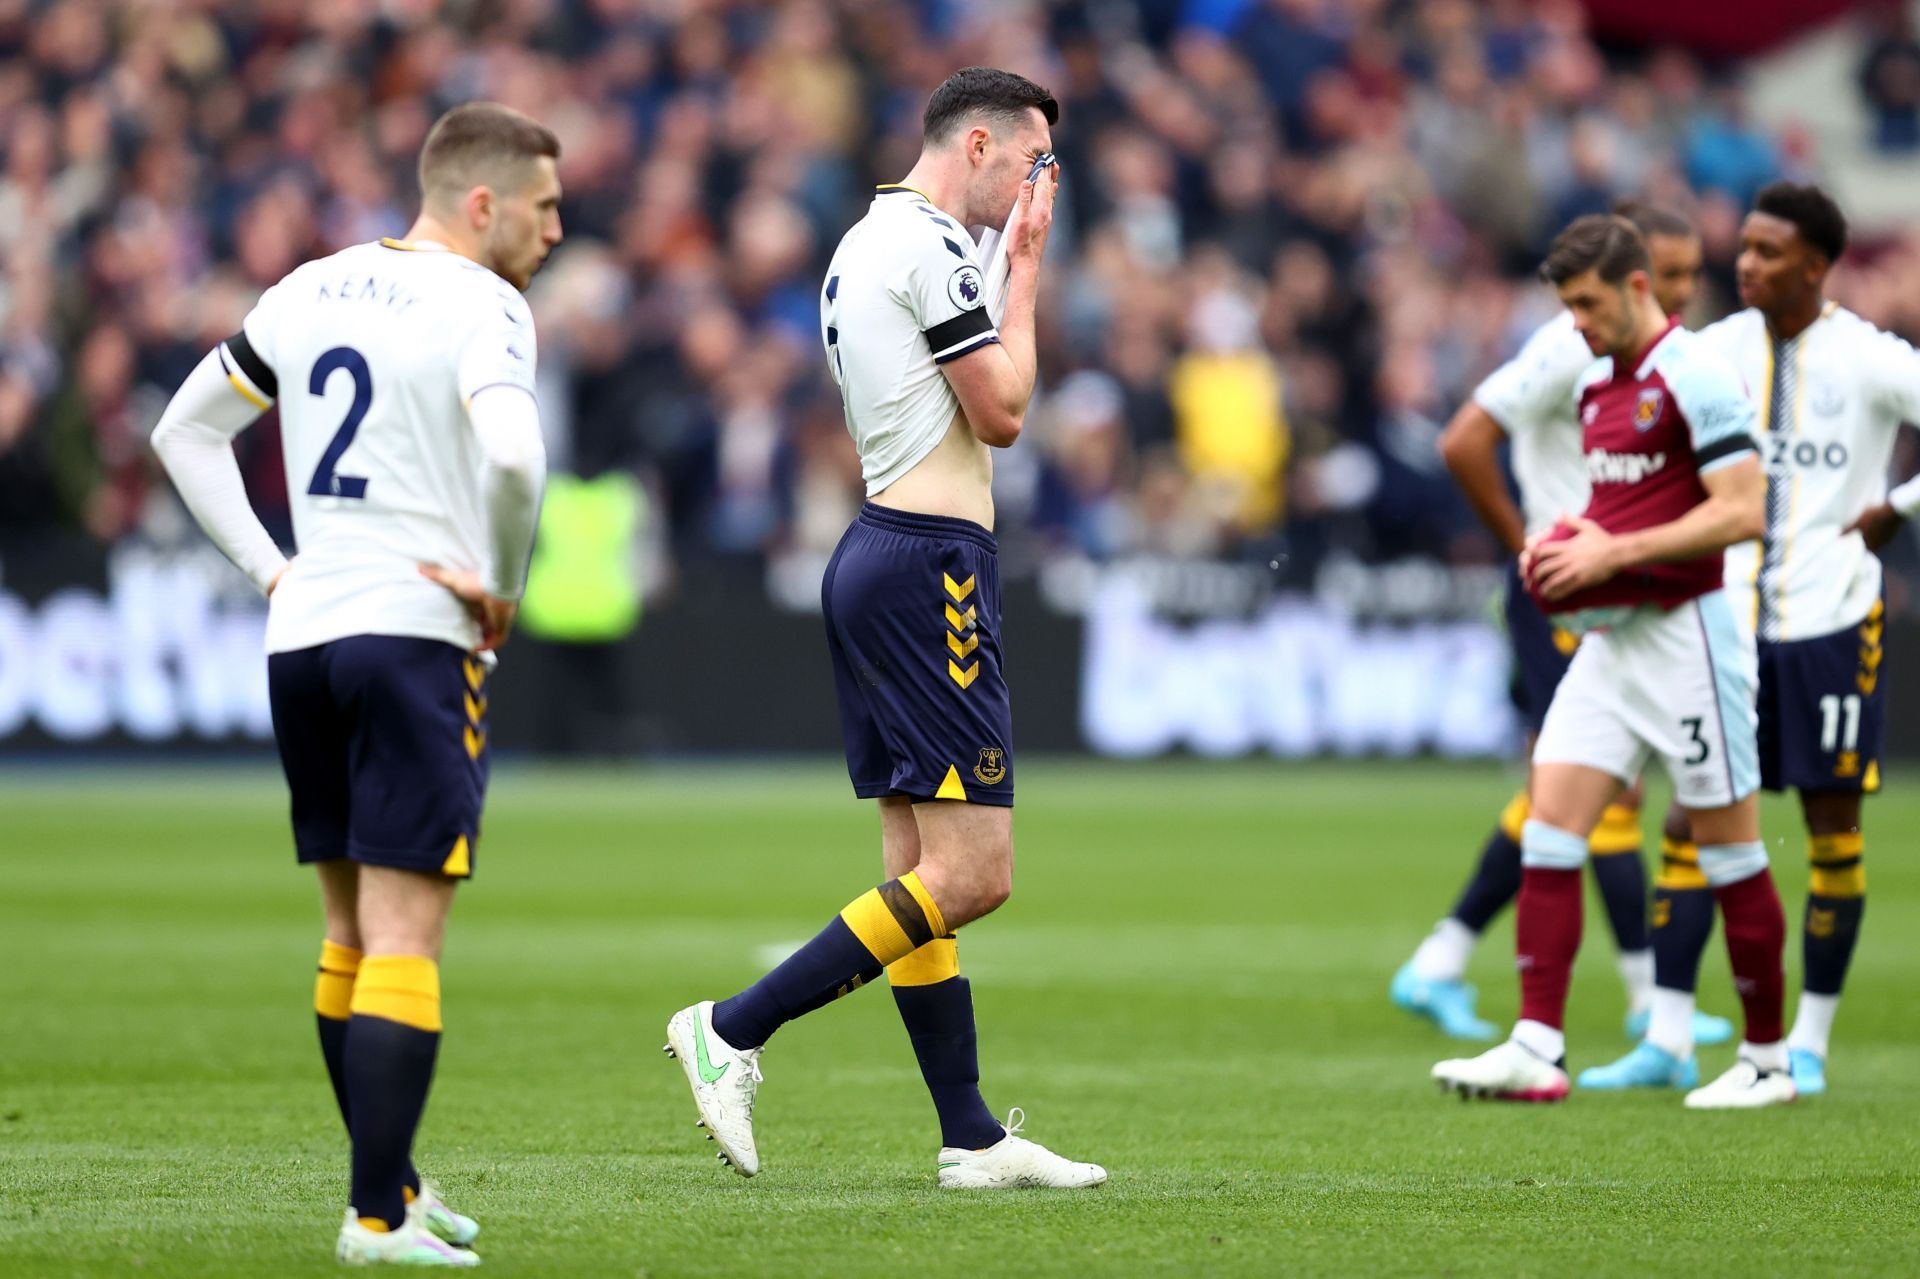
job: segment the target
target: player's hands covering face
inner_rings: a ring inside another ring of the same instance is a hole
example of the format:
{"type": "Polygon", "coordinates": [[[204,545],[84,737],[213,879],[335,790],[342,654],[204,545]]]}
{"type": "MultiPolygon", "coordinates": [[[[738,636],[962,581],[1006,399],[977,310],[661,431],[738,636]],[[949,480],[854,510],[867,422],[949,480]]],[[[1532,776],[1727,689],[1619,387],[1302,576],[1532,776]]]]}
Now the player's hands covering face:
{"type": "Polygon", "coordinates": [[[1017,197],[1015,215],[1010,225],[1008,251],[1010,262],[1037,268],[1043,255],[1052,224],[1055,190],[1057,186],[1060,166],[1056,163],[1049,166],[1037,180],[1023,181],[1017,197]]]}

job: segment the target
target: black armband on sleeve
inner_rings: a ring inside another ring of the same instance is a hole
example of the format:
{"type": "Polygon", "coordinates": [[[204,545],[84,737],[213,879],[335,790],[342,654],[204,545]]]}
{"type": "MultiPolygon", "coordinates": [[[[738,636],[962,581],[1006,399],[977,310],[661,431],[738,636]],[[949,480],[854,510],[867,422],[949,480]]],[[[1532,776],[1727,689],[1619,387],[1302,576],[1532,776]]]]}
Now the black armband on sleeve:
{"type": "Polygon", "coordinates": [[[979,340],[994,334],[994,324],[986,308],[979,306],[964,312],[925,331],[924,335],[936,362],[941,363],[986,343],[979,340]]]}
{"type": "Polygon", "coordinates": [[[252,347],[243,330],[221,343],[223,363],[227,360],[269,399],[277,399],[277,377],[274,372],[252,347]]]}

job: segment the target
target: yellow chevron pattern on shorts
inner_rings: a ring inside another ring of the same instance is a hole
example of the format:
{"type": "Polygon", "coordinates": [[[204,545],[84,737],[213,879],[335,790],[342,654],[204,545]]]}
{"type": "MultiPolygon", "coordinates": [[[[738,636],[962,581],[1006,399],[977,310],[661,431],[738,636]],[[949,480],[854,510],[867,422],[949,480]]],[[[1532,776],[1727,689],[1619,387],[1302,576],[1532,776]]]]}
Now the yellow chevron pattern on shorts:
{"type": "Polygon", "coordinates": [[[962,612],[955,606],[964,602],[974,591],[978,575],[971,575],[963,582],[958,582],[949,574],[942,571],[943,586],[950,602],[943,602],[944,616],[949,629],[945,636],[946,645],[953,655],[947,662],[948,674],[961,689],[968,689],[979,673],[980,664],[977,660],[965,668],[959,664],[974,652],[978,645],[976,606],[970,605],[962,612]]]}

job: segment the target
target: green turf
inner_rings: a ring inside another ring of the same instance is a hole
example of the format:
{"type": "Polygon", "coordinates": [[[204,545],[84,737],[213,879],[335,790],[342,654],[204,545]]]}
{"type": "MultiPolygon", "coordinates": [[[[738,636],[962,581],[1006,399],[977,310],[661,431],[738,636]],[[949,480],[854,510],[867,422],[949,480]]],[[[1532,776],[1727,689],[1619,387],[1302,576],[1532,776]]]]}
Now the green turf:
{"type": "MultiPolygon", "coordinates": [[[[975,980],[989,1103],[1027,1109],[1030,1136],[1112,1170],[1095,1193],[958,1196],[933,1191],[934,1119],[887,993],[869,990],[782,1031],[769,1049],[759,1112],[764,1174],[746,1183],[719,1167],[698,1135],[678,1067],[658,1053],[668,1013],[751,980],[758,947],[802,939],[877,875],[876,826],[834,765],[636,768],[578,774],[509,769],[496,781],[478,882],[461,894],[444,969],[449,1031],[418,1154],[456,1205],[484,1219],[487,1270],[503,1275],[1330,1274],[1912,1274],[1920,1246],[1911,938],[1920,930],[1920,869],[1901,846],[1920,825],[1920,792],[1900,788],[1871,806],[1873,906],[1839,1029],[1829,1097],[1762,1114],[1685,1114],[1676,1096],[1578,1097],[1560,1108],[1464,1105],[1433,1092],[1425,1073],[1449,1045],[1385,1003],[1387,978],[1448,901],[1512,780],[1493,769],[1391,764],[1103,766],[1026,761],[1022,770],[1017,891],[1007,910],[967,930],[962,961],[975,980]]],[[[319,931],[313,889],[291,866],[277,775],[249,768],[0,774],[0,1267],[4,1275],[326,1275],[344,1193],[345,1152],[315,1047],[309,1001],[319,931]]],[[[1592,908],[1570,1025],[1576,1067],[1620,1052],[1618,986],[1600,913],[1592,908]]],[[[1503,922],[1474,964],[1489,1016],[1512,1016],[1511,931],[1503,922]]],[[[1792,812],[1771,805],[1767,829],[1793,915],[1805,881],[1792,812]]],[[[1705,1004],[1735,1011],[1717,943],[1702,980],[1705,1004]]],[[[1722,1047],[1702,1052],[1708,1073],[1731,1060],[1722,1047]]]]}

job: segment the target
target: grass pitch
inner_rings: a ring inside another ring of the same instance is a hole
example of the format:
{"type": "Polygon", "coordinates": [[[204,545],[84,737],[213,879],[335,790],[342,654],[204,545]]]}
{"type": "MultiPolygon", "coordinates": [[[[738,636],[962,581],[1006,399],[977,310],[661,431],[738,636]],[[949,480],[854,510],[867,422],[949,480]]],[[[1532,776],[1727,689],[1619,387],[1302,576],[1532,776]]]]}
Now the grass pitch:
{"type": "MultiPolygon", "coordinates": [[[[1685,1114],[1676,1095],[1579,1096],[1561,1107],[1465,1105],[1437,1094],[1425,1073],[1454,1046],[1386,1004],[1387,979],[1450,900],[1513,779],[1493,769],[1424,765],[1096,765],[1024,762],[1015,893],[1005,911],[964,931],[962,968],[974,979],[989,1104],[1026,1109],[1030,1136],[1112,1172],[1094,1193],[946,1196],[932,1189],[938,1131],[890,997],[869,989],[781,1031],[768,1050],[759,1112],[763,1175],[745,1182],[719,1166],[698,1134],[679,1068],[658,1052],[669,1012],[749,982],[768,947],[801,940],[878,875],[877,825],[834,763],[550,771],[505,767],[495,783],[477,882],[461,893],[443,969],[448,1029],[418,1159],[455,1205],[482,1218],[486,1271],[502,1275],[1045,1275],[1912,1274],[1920,1253],[1920,1109],[1912,1090],[1920,1029],[1910,978],[1920,920],[1920,792],[1901,784],[1868,808],[1872,903],[1837,1035],[1828,1097],[1761,1114],[1685,1114]]],[[[293,869],[278,775],[253,768],[0,773],[0,1275],[332,1275],[331,1246],[346,1193],[345,1147],[316,1048],[309,1004],[320,921],[309,876],[293,869]]],[[[1605,917],[1591,903],[1569,1026],[1576,1069],[1625,1050],[1605,917]]],[[[1501,921],[1474,963],[1485,1013],[1504,1022],[1515,1009],[1510,920],[1501,921]]],[[[1789,805],[1769,803],[1766,831],[1792,916],[1804,891],[1804,843],[1789,805]]],[[[1701,985],[1708,1009],[1736,1011],[1717,937],[1701,985]]],[[[1732,1060],[1726,1047],[1702,1050],[1709,1076],[1732,1060]]]]}

